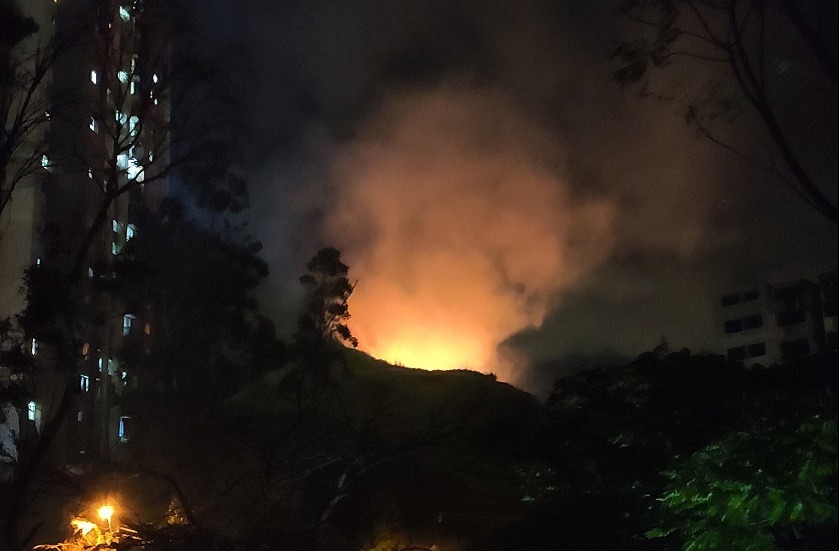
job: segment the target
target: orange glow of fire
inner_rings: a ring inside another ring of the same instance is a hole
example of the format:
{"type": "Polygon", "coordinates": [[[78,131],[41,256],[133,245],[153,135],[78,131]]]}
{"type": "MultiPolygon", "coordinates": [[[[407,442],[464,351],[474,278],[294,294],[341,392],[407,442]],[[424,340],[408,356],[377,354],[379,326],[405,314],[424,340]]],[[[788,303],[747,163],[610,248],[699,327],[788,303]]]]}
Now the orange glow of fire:
{"type": "Polygon", "coordinates": [[[397,337],[380,347],[370,347],[367,351],[373,356],[393,364],[430,370],[442,370],[466,368],[478,369],[484,363],[483,356],[486,355],[479,343],[471,342],[467,339],[458,339],[453,335],[448,337],[444,335],[429,335],[424,338],[413,338],[409,335],[405,334],[397,337]]]}
{"type": "Polygon", "coordinates": [[[505,355],[504,344],[510,336],[541,324],[561,293],[606,258],[612,247],[615,206],[609,198],[577,197],[567,179],[560,160],[566,145],[523,111],[517,100],[500,91],[443,86],[439,89],[390,97],[353,142],[342,148],[331,164],[331,175],[338,183],[336,200],[326,219],[325,238],[344,252],[351,280],[359,282],[349,300],[349,326],[364,352],[390,362],[423,369],[469,369],[494,373],[501,379],[512,383],[523,367],[505,355]]]}

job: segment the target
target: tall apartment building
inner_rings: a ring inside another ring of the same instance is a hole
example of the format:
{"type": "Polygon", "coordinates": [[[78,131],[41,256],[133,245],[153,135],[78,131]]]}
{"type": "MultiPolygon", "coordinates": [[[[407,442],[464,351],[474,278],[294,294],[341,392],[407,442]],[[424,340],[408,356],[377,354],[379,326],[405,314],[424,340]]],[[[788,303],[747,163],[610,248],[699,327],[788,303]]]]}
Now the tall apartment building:
{"type": "Polygon", "coordinates": [[[62,49],[47,78],[50,103],[44,128],[43,151],[38,174],[33,175],[35,192],[29,216],[32,237],[28,257],[36,266],[52,267],[78,277],[86,309],[103,314],[101,321],[85,326],[77,373],[65,374],[50,371],[50,351],[33,337],[29,349],[42,374],[27,382],[33,394],[24,419],[35,430],[52,415],[68,376],[78,380],[79,393],[54,447],[53,459],[69,464],[86,464],[96,455],[109,457],[129,435],[130,419],[120,414],[117,397],[132,381],[131,369],[118,356],[124,340],[152,330],[141,304],[119,304],[111,294],[101,291],[114,277],[114,258],[139,229],[135,221],[142,206],[155,209],[166,195],[169,135],[169,103],[164,92],[169,72],[169,36],[164,0],[27,0],[20,5],[22,12],[37,18],[44,35],[55,37],[62,49]]]}
{"type": "Polygon", "coordinates": [[[763,285],[745,290],[733,291],[722,296],[716,319],[721,350],[731,360],[742,361],[748,364],[770,365],[801,357],[837,350],[837,272],[821,275],[819,284],[804,279],[773,285],[763,285]]]}

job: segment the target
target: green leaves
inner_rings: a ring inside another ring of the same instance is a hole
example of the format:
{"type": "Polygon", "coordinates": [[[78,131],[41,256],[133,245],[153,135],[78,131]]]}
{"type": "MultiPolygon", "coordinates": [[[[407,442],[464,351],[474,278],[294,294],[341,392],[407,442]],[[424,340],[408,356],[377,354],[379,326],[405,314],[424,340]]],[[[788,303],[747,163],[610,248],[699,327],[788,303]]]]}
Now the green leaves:
{"type": "Polygon", "coordinates": [[[675,533],[683,537],[685,550],[695,550],[728,548],[767,550],[777,548],[771,531],[788,530],[808,524],[815,524],[837,520],[837,421],[813,416],[798,426],[780,423],[751,432],[734,432],[684,459],[676,462],[674,469],[663,474],[669,481],[662,497],[658,498],[662,520],[661,525],[645,533],[648,538],[660,538],[675,533]]]}

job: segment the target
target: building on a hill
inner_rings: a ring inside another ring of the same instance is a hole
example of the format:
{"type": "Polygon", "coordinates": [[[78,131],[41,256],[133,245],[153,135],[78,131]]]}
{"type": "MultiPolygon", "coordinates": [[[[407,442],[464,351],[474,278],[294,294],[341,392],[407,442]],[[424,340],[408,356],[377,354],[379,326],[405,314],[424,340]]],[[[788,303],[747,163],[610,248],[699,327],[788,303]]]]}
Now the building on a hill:
{"type": "Polygon", "coordinates": [[[803,279],[778,284],[764,285],[730,292],[722,296],[716,318],[720,349],[730,360],[753,364],[769,365],[837,349],[837,272],[820,275],[819,284],[803,279]]]}

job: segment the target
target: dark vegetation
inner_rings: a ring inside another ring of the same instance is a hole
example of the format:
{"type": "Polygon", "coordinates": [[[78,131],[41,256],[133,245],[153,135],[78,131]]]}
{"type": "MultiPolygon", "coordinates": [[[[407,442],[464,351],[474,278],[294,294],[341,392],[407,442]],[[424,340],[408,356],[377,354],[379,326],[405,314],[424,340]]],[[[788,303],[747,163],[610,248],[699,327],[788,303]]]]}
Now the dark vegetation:
{"type": "Polygon", "coordinates": [[[259,315],[249,292],[265,273],[252,240],[238,245],[165,213],[148,221],[148,230],[123,250],[117,268],[130,271],[107,291],[148,302],[164,312],[150,338],[129,339],[120,357],[143,377],[115,399],[138,419],[134,434],[105,465],[90,474],[68,477],[43,465],[38,490],[68,494],[70,511],[115,486],[130,513],[123,520],[139,532],[126,546],[142,541],[150,549],[431,549],[604,549],[829,549],[837,546],[837,361],[816,357],[787,365],[748,369],[719,357],[667,352],[663,345],[629,363],[579,372],[557,380],[546,404],[490,376],[467,371],[430,372],[393,366],[344,346],[353,335],[338,326],[348,320],[349,271],[334,248],[318,251],[301,280],[310,297],[295,337],[287,344],[275,338],[269,323],[259,315]]]}

